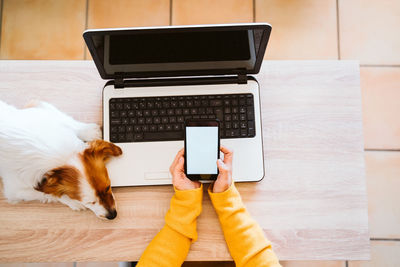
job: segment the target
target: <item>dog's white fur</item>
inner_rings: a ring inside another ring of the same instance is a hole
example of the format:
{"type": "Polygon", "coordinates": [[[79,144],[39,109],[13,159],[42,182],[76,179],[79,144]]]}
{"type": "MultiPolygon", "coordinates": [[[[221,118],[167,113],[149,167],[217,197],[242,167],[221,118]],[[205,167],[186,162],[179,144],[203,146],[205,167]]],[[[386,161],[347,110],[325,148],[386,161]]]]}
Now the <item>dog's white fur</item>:
{"type": "Polygon", "coordinates": [[[0,176],[3,180],[4,194],[10,203],[16,203],[20,201],[27,201],[38,200],[44,202],[60,201],[74,210],[89,208],[99,217],[105,217],[107,212],[105,208],[100,205],[95,193],[87,179],[80,179],[81,201],[74,200],[65,195],[59,198],[52,195],[41,192],[34,189],[43,178],[46,172],[63,165],[71,165],[78,169],[81,175],[84,176],[84,167],[78,155],[88,147],[84,141],[90,141],[101,138],[101,132],[99,126],[93,123],[88,124],[77,121],[63,113],[50,104],[43,102],[30,103],[28,108],[18,109],[0,101],[0,176]]]}

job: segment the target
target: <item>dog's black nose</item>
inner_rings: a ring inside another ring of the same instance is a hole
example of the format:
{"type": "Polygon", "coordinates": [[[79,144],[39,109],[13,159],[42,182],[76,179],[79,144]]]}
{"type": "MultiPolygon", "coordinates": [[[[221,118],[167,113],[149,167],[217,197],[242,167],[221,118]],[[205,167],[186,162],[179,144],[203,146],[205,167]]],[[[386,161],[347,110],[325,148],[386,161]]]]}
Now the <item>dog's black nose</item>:
{"type": "Polygon", "coordinates": [[[106,218],[110,220],[114,219],[117,215],[117,211],[115,209],[110,211],[109,211],[107,215],[106,214],[106,218]]]}

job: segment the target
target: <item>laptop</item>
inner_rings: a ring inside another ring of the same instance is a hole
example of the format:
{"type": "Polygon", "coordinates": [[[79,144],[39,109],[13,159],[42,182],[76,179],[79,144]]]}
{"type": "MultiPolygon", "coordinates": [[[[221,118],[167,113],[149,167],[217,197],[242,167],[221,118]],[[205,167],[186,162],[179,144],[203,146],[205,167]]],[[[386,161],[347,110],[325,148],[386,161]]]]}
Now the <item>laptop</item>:
{"type": "Polygon", "coordinates": [[[233,166],[233,179],[238,182],[260,181],[264,176],[263,144],[260,103],[260,88],[256,79],[250,75],[259,72],[271,31],[271,25],[263,23],[181,26],[134,28],[102,29],[87,30],[82,34],[101,77],[107,80],[103,89],[103,138],[120,146],[124,152],[122,156],[111,160],[108,164],[108,170],[112,186],[136,186],[172,184],[169,168],[176,154],[184,145],[184,122],[188,119],[216,119],[220,121],[221,144],[234,151],[233,166]]]}

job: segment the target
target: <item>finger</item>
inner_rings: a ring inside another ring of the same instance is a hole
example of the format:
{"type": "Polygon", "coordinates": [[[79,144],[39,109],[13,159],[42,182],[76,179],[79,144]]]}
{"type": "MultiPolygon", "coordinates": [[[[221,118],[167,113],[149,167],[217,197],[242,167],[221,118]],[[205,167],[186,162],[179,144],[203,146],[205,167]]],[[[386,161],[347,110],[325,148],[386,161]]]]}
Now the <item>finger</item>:
{"type": "Polygon", "coordinates": [[[184,153],[184,149],[182,147],[182,149],[178,151],[177,156],[176,154],[175,158],[170,167],[170,172],[172,173],[176,166],[180,158],[181,157],[182,157],[184,153]]]}
{"type": "Polygon", "coordinates": [[[224,177],[225,175],[223,174],[227,174],[229,171],[229,169],[227,165],[220,159],[217,160],[217,165],[220,175],[221,173],[224,177]]]}
{"type": "Polygon", "coordinates": [[[184,159],[182,155],[179,159],[177,164],[175,168],[175,171],[179,171],[180,172],[184,171],[184,159]]]}
{"type": "Polygon", "coordinates": [[[221,146],[220,149],[224,154],[224,163],[228,165],[231,165],[232,164],[233,156],[233,151],[229,150],[227,147],[223,146],[221,146]]]}

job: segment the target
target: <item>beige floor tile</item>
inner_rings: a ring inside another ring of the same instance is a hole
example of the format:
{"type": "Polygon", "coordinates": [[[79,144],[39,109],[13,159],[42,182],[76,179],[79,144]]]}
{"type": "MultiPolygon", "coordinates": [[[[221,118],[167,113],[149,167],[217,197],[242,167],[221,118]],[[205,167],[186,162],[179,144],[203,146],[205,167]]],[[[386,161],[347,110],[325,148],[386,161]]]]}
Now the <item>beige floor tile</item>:
{"type": "Polygon", "coordinates": [[[204,261],[206,262],[183,262],[185,263],[181,266],[184,267],[234,267],[236,266],[233,261],[231,262],[208,262],[204,261]]]}
{"type": "Polygon", "coordinates": [[[269,22],[272,26],[272,30],[270,40],[265,57],[268,59],[338,59],[336,3],[336,0],[287,0],[283,1],[279,0],[256,0],[256,22],[269,22]]]}
{"type": "Polygon", "coordinates": [[[202,24],[231,23],[253,22],[253,0],[220,0],[216,1],[212,0],[204,0],[200,1],[196,0],[173,0],[172,15],[172,24],[175,25],[202,24]]]}
{"type": "Polygon", "coordinates": [[[101,28],[124,27],[160,26],[169,25],[170,17],[170,0],[106,0],[93,0],[89,1],[88,12],[88,28],[101,28]]]}
{"type": "MultiPolygon", "coordinates": [[[[97,0],[93,1],[89,1],[88,12],[88,29],[99,28],[133,27],[162,26],[169,25],[170,21],[170,0],[134,0],[136,1],[128,0],[97,0]]],[[[86,47],[85,50],[85,59],[92,60],[90,53],[86,47]]]]}
{"type": "Polygon", "coordinates": [[[365,151],[366,173],[368,194],[369,220],[370,236],[373,238],[400,238],[400,204],[400,196],[399,192],[400,184],[400,152],[365,151]]]}
{"type": "Polygon", "coordinates": [[[351,267],[400,267],[400,241],[371,241],[371,261],[350,261],[348,266],[351,267]]]}
{"type": "Polygon", "coordinates": [[[72,262],[70,263],[0,263],[0,267],[72,267],[74,266],[72,262]]]}
{"type": "Polygon", "coordinates": [[[76,266],[77,267],[118,267],[118,262],[78,262],[76,266]]]}
{"type": "Polygon", "coordinates": [[[377,0],[339,0],[340,42],[341,59],[359,59],[362,64],[400,64],[400,36],[398,27],[400,24],[400,1],[396,0],[387,0],[383,1],[377,0]]]}
{"type": "Polygon", "coordinates": [[[400,68],[384,67],[361,67],[361,81],[363,108],[363,122],[364,132],[365,148],[384,149],[400,149],[400,86],[400,68]]]}
{"type": "Polygon", "coordinates": [[[281,264],[284,267],[345,267],[345,261],[282,261],[281,264]]]}
{"type": "Polygon", "coordinates": [[[86,4],[86,0],[72,0],[68,1],[48,0],[37,0],[33,1],[23,0],[4,0],[2,18],[0,59],[83,59],[84,45],[82,34],[85,28],[86,4]]]}

